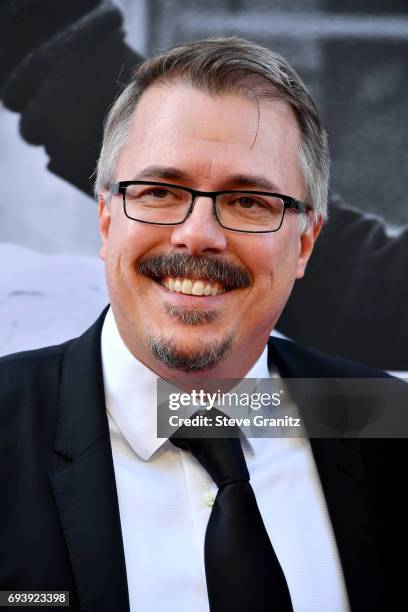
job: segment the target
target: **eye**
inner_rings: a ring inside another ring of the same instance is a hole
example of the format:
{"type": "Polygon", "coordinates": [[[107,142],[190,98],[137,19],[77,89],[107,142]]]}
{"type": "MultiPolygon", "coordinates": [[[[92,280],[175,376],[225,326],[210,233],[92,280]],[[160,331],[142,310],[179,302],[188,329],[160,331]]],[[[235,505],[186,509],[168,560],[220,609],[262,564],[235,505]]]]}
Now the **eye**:
{"type": "Polygon", "coordinates": [[[126,191],[126,195],[127,199],[140,200],[161,200],[168,199],[171,193],[167,188],[159,186],[149,186],[143,185],[136,184],[128,186],[126,191]]]}
{"type": "Polygon", "coordinates": [[[262,200],[256,199],[248,195],[244,195],[233,198],[229,201],[229,205],[236,206],[242,209],[251,209],[259,207],[266,207],[266,204],[262,200]]]}
{"type": "Polygon", "coordinates": [[[153,187],[155,188],[146,189],[143,195],[148,195],[149,197],[153,197],[159,199],[163,199],[171,195],[172,195],[170,191],[164,188],[158,187],[153,187]]]}

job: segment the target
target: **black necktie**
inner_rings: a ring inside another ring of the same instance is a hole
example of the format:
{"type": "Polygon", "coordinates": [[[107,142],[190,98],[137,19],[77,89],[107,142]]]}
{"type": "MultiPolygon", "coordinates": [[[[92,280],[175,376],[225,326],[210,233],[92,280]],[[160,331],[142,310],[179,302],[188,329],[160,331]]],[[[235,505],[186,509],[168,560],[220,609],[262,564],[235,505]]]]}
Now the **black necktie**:
{"type": "Polygon", "coordinates": [[[293,610],[285,577],[268,536],[249,479],[249,475],[239,438],[194,438],[184,437],[184,433],[188,433],[187,428],[181,428],[171,440],[174,445],[191,452],[207,471],[219,488],[207,526],[204,551],[207,586],[211,612],[292,612],[293,610]]]}

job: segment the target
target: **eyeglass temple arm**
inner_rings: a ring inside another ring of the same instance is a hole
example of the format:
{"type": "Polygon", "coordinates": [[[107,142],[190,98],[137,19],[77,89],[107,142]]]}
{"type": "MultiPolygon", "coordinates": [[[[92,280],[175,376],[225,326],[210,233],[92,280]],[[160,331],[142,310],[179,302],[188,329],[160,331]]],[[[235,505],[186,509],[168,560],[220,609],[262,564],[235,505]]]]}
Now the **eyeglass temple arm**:
{"type": "Polygon", "coordinates": [[[110,185],[109,190],[112,195],[117,195],[120,193],[122,193],[119,182],[117,182],[110,185]]]}
{"type": "Polygon", "coordinates": [[[310,205],[295,199],[287,196],[287,200],[285,202],[284,200],[285,208],[291,208],[303,213],[307,213],[314,209],[310,206],[310,205]]]}

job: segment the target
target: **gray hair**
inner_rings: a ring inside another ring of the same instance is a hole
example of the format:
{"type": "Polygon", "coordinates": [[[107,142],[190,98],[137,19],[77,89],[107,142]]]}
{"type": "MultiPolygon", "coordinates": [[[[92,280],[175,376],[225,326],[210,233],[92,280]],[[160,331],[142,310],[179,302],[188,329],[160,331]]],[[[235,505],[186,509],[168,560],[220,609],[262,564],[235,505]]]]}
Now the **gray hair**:
{"type": "MultiPolygon", "coordinates": [[[[103,144],[98,162],[95,189],[96,194],[107,189],[113,181],[118,157],[130,134],[131,120],[139,99],[149,86],[155,83],[183,82],[212,95],[227,93],[237,93],[255,100],[277,98],[285,100],[293,109],[300,129],[302,140],[299,152],[299,161],[304,177],[306,192],[303,198],[313,207],[315,223],[320,216],[327,219],[327,201],[330,164],[326,133],[322,127],[318,111],[299,76],[285,58],[260,45],[234,36],[208,39],[182,44],[146,61],[137,67],[130,82],[114,103],[105,121],[103,144]]],[[[301,232],[307,227],[307,217],[302,215],[301,232]]]]}

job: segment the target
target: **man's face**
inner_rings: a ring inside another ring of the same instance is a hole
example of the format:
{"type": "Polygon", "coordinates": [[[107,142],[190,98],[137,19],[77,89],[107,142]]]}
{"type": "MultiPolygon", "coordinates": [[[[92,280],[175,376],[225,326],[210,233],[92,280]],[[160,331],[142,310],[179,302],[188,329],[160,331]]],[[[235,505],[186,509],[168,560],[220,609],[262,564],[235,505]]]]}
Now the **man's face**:
{"type": "MultiPolygon", "coordinates": [[[[242,234],[224,229],[217,223],[211,198],[197,197],[193,211],[183,224],[174,226],[155,226],[130,220],[124,214],[121,196],[114,196],[109,206],[101,197],[99,211],[102,241],[101,256],[106,262],[106,274],[113,312],[122,338],[133,354],[161,376],[197,372],[204,376],[232,378],[245,375],[260,354],[289,296],[295,279],[302,277],[319,228],[310,229],[300,236],[298,213],[286,210],[282,227],[277,232],[264,234],[242,234]],[[210,285],[216,270],[223,269],[233,288],[224,291],[224,286],[212,283],[211,288],[222,292],[215,295],[191,295],[171,290],[153,278],[170,268],[172,279],[177,276],[187,292],[192,286],[182,280],[194,277],[197,263],[203,266],[210,285]]],[[[276,100],[254,102],[237,95],[211,96],[186,85],[174,83],[169,85],[154,85],[144,93],[134,114],[130,139],[121,151],[116,168],[116,180],[151,180],[182,185],[203,191],[237,189],[279,192],[301,200],[304,195],[304,183],[298,160],[300,133],[292,110],[284,101],[276,100]]]]}

